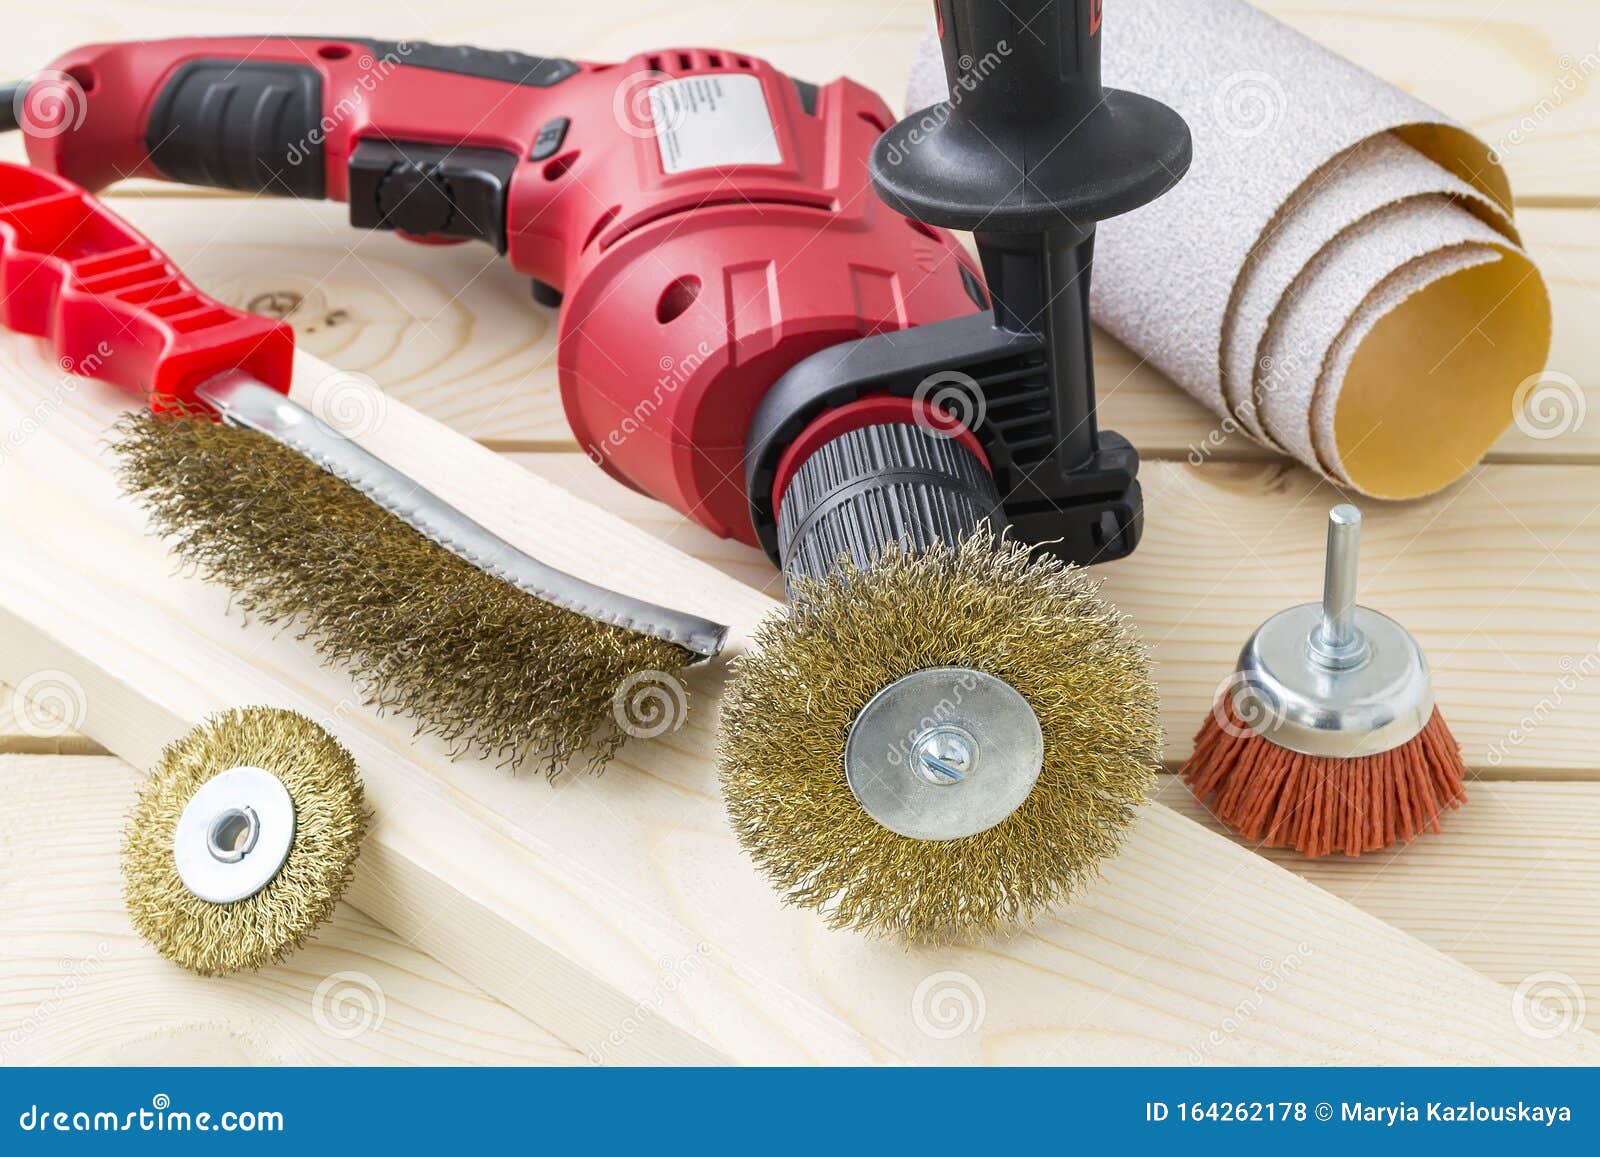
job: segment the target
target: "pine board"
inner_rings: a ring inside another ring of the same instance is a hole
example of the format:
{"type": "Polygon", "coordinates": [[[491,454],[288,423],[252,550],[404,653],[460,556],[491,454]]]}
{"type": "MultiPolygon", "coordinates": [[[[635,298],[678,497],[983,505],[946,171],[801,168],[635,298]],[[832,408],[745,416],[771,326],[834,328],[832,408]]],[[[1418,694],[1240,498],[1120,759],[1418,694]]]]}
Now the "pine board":
{"type": "MultiPolygon", "coordinates": [[[[1593,835],[1600,823],[1600,783],[1481,782],[1471,785],[1469,806],[1451,816],[1447,834],[1392,853],[1356,858],[1339,857],[1310,861],[1279,849],[1257,849],[1264,857],[1516,991],[1540,988],[1572,1022],[1600,1027],[1600,843],[1593,835]]],[[[1176,778],[1166,780],[1156,795],[1164,804],[1217,832],[1228,833],[1176,778]]]]}
{"type": "MultiPolygon", "coordinates": [[[[483,245],[421,249],[389,234],[352,230],[339,206],[267,199],[158,197],[118,199],[118,209],[163,247],[202,288],[231,305],[288,317],[305,349],[345,370],[369,375],[383,390],[457,430],[498,449],[530,451],[575,448],[559,399],[555,361],[556,313],[530,301],[528,283],[483,245]]],[[[1529,210],[1520,217],[1530,246],[1550,283],[1556,310],[1556,341],[1550,367],[1573,382],[1554,387],[1559,398],[1571,394],[1583,415],[1556,437],[1535,437],[1511,424],[1490,460],[1600,463],[1600,349],[1590,319],[1600,298],[1600,216],[1569,210],[1529,210]]],[[[1130,437],[1146,458],[1183,461],[1273,461],[1275,455],[1232,430],[1116,342],[1102,336],[1095,350],[1102,425],[1130,437]]]]}
{"type": "Polygon", "coordinates": [[[79,1064],[87,1065],[584,1064],[583,1056],[346,904],[313,941],[284,965],[223,980],[198,978],[163,960],[134,933],[123,907],[118,857],[124,813],[132,804],[141,773],[115,758],[2,756],[0,762],[0,968],[0,1065],[79,1064]]]}
{"type": "Polygon", "coordinates": [[[18,702],[15,691],[9,686],[0,684],[0,755],[15,754],[82,756],[106,754],[99,745],[67,726],[68,721],[57,715],[40,715],[18,702]]]}
{"type": "MultiPolygon", "coordinates": [[[[351,899],[358,908],[583,1052],[614,1060],[1332,1063],[1600,1062],[1600,1043],[1583,1031],[1543,1040],[1518,1027],[1525,1010],[1497,984],[1156,803],[1145,808],[1125,850],[1080,902],[1007,939],[979,947],[913,952],[825,931],[809,913],[783,910],[738,853],[720,811],[710,758],[714,671],[692,680],[702,705],[670,739],[635,746],[605,777],[548,784],[467,762],[454,763],[402,723],[350,707],[344,678],[317,666],[291,635],[241,627],[222,594],[177,574],[112,485],[96,443],[117,400],[87,384],[35,431],[5,468],[11,502],[0,505],[0,527],[12,547],[0,561],[0,679],[53,668],[80,682],[87,707],[82,729],[135,765],[147,765],[162,742],[220,706],[263,702],[302,709],[332,725],[360,762],[379,818],[351,899]],[[925,1001],[951,973],[980,996],[984,1013],[957,1035],[928,1034],[925,1001]],[[1229,1032],[1230,1014],[1245,999],[1261,1001],[1260,1014],[1229,1032]],[[1294,973],[1260,1000],[1267,975],[1294,973]]],[[[773,604],[612,517],[560,496],[523,470],[394,403],[367,443],[513,541],[532,542],[549,562],[640,592],[674,590],[688,609],[717,609],[744,632],[773,604]]],[[[0,420],[29,414],[56,377],[33,342],[0,341],[0,420]]],[[[303,356],[297,390],[308,393],[328,370],[303,356]]]]}
{"type": "MultiPolygon", "coordinates": [[[[214,291],[236,304],[289,306],[304,347],[373,376],[400,399],[504,449],[560,450],[570,446],[554,390],[552,314],[527,303],[525,283],[472,247],[419,252],[392,237],[354,238],[337,207],[251,202],[140,184],[118,203],[214,291]]],[[[1479,784],[1445,840],[1429,840],[1396,860],[1285,865],[1508,985],[1551,967],[1593,989],[1592,838],[1568,838],[1563,813],[1584,815],[1579,778],[1592,778],[1591,689],[1567,694],[1508,764],[1479,774],[1548,775],[1552,782],[1479,784]]],[[[1527,4],[1512,10],[1488,0],[1342,4],[1336,11],[1307,0],[1272,0],[1262,6],[1466,122],[1493,142],[1532,117],[1526,141],[1506,151],[1523,206],[1594,205],[1600,150],[1595,144],[1600,16],[1587,0],[1527,4]]],[[[1452,576],[1429,645],[1445,647],[1464,706],[1452,715],[1471,752],[1504,739],[1505,718],[1548,706],[1561,680],[1592,646],[1592,607],[1577,597],[1592,584],[1592,549],[1577,509],[1594,476],[1565,470],[1554,476],[1483,474],[1484,539],[1456,527],[1439,568],[1452,576]],[[1495,579],[1458,581],[1488,560],[1501,578],[1520,564],[1535,580],[1507,606],[1485,607],[1495,579]],[[1503,654],[1501,622],[1523,622],[1524,594],[1536,612],[1503,654]],[[1492,678],[1507,669],[1516,673],[1502,692],[1492,678]],[[1563,499],[1546,523],[1546,495],[1563,499]],[[1470,623],[1492,609],[1488,630],[1470,623]],[[1555,552],[1536,566],[1541,543],[1555,552]]],[[[658,12],[616,0],[565,13],[468,0],[430,16],[427,37],[615,58],[635,49],[696,40],[739,44],[815,80],[848,71],[896,99],[926,5],[872,0],[835,4],[837,16],[788,0],[687,4],[658,12]]],[[[405,11],[359,0],[293,16],[257,3],[197,14],[142,0],[111,8],[79,1],[53,6],[49,19],[19,24],[0,53],[0,74],[22,75],[68,45],[96,39],[291,28],[401,36],[418,33],[405,11]]],[[[1296,518],[1322,501],[1247,465],[1270,459],[1237,435],[1212,446],[1215,420],[1111,343],[1101,343],[1098,365],[1106,424],[1130,435],[1149,457],[1182,461],[1196,452],[1244,468],[1205,472],[1198,495],[1301,504],[1296,518]]],[[[1557,345],[1551,368],[1574,377],[1590,402],[1600,381],[1591,334],[1600,232],[1591,213],[1530,210],[1521,221],[1557,299],[1557,345]]],[[[646,500],[615,487],[571,454],[522,458],[744,582],[770,587],[771,571],[755,553],[712,539],[646,500]]],[[[1183,681],[1166,696],[1177,758],[1204,698],[1204,669],[1226,664],[1238,613],[1214,623],[1209,599],[1205,617],[1178,624],[1157,649],[1183,681]]],[[[241,1005],[219,1005],[208,1029],[155,1048],[154,1058],[265,1056],[346,1058],[346,1042],[235,1031],[241,1005]]],[[[1494,463],[1600,463],[1600,422],[1590,420],[1565,436],[1543,441],[1512,431],[1491,456],[1494,463]]],[[[95,751],[99,745],[77,734],[43,737],[15,729],[0,689],[0,751],[95,751]]],[[[347,906],[323,940],[347,936],[364,957],[385,934],[347,906]]],[[[1305,597],[1286,575],[1239,589],[1252,600],[1305,597]]],[[[1427,608],[1428,592],[1416,583],[1380,592],[1403,600],[1408,623],[1427,608]]],[[[1124,598],[1138,614],[1146,583],[1134,561],[1124,598]]],[[[1172,508],[1193,514],[1197,500],[1189,471],[1175,472],[1186,498],[1172,508]]],[[[1205,820],[1174,783],[1162,796],[1183,814],[1205,820]]],[[[398,881],[407,875],[380,845],[367,855],[398,881]]],[[[429,1040],[417,1029],[414,1057],[463,1042],[429,1040]]],[[[1167,562],[1184,557],[1185,538],[1173,536],[1167,562]]],[[[14,138],[0,138],[0,156],[16,155],[14,138]]],[[[1219,550],[1206,549],[1206,566],[1217,574],[1219,550]]]]}
{"type": "MultiPolygon", "coordinates": [[[[1492,465],[1441,496],[1411,504],[1369,504],[1362,563],[1362,601],[1399,619],[1420,638],[1433,666],[1437,696],[1477,776],[1596,780],[1596,719],[1600,717],[1600,474],[1588,466],[1492,465]]],[[[1267,614],[1319,596],[1325,511],[1345,498],[1301,469],[1281,464],[1150,462],[1142,471],[1148,522],[1144,543],[1131,559],[1102,567],[1107,592],[1133,619],[1154,653],[1168,736],[1167,759],[1181,763],[1246,637],[1267,614]]],[[[736,578],[781,597],[781,584],[762,553],[721,540],[605,477],[581,454],[516,454],[513,460],[736,578]]]]}

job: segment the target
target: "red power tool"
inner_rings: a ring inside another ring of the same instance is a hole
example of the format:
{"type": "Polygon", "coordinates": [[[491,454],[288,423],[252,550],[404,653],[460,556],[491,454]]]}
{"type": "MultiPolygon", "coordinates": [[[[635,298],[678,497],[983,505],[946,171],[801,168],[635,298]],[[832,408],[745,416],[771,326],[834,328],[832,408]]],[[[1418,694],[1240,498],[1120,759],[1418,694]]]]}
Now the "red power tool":
{"type": "Polygon", "coordinates": [[[955,102],[895,127],[883,100],[848,79],[814,87],[739,52],[676,48],[604,65],[463,47],[336,37],[202,38],[79,47],[13,92],[31,161],[93,190],[135,175],[252,192],[348,201],[353,225],[395,230],[417,241],[486,240],[533,280],[537,299],[561,306],[559,360],[562,400],[576,438],[609,473],[722,535],[761,545],[788,570],[825,571],[845,550],[864,561],[890,540],[960,537],[986,518],[1081,564],[1124,556],[1137,544],[1142,520],[1136,454],[1122,438],[1095,429],[1086,297],[1094,222],[1158,196],[1187,169],[1190,138],[1177,114],[1150,100],[1100,88],[1100,0],[1022,0],[1009,6],[942,0],[939,9],[955,102]],[[936,225],[975,229],[996,302],[955,238],[936,225]],[[963,99],[955,84],[992,63],[963,99]]]}

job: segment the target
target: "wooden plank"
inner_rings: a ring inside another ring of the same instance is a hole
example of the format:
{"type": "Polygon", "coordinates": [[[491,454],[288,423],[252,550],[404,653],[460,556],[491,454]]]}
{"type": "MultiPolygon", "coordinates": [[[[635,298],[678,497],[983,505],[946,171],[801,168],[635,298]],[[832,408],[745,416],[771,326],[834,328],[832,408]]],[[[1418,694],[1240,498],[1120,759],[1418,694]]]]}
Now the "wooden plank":
{"type": "Polygon", "coordinates": [[[159,958],[132,930],[122,903],[118,850],[125,816],[142,774],[113,757],[0,757],[0,942],[0,1064],[517,1064],[560,1065],[584,1063],[582,1055],[345,904],[311,943],[283,965],[219,982],[196,977],[159,958]]]}
{"type": "MultiPolygon", "coordinates": [[[[1442,496],[1410,504],[1367,503],[1362,602],[1391,614],[1416,633],[1431,658],[1438,698],[1477,775],[1497,777],[1597,778],[1595,721],[1600,712],[1600,475],[1594,466],[1488,466],[1442,496]]],[[[1280,609],[1319,597],[1325,511],[1346,496],[1288,465],[1151,462],[1143,470],[1148,522],[1144,543],[1132,558],[1103,568],[1109,595],[1132,616],[1155,653],[1171,762],[1181,762],[1245,639],[1262,619],[1280,609]]],[[[744,582],[781,595],[773,569],[760,552],[716,539],[668,509],[605,478],[582,454],[516,454],[513,460],[744,582]]]]}
{"type": "MultiPolygon", "coordinates": [[[[1600,822],[1600,783],[1477,782],[1470,786],[1470,806],[1451,816],[1448,832],[1395,853],[1357,858],[1335,857],[1311,862],[1279,849],[1251,848],[1281,866],[1515,990],[1545,989],[1545,995],[1594,1028],[1600,1025],[1600,844],[1593,835],[1600,822]]],[[[1218,832],[1228,834],[1180,782],[1168,778],[1156,795],[1164,804],[1218,832]]]]}
{"type": "MultiPolygon", "coordinates": [[[[466,434],[502,450],[555,450],[575,447],[560,404],[554,355],[556,313],[529,301],[527,284],[484,246],[420,249],[390,234],[364,234],[349,228],[339,207],[286,201],[164,198],[118,202],[120,210],[168,251],[203,288],[232,305],[288,316],[304,348],[348,371],[366,373],[389,394],[466,434]]],[[[1493,451],[1491,461],[1600,462],[1600,350],[1590,318],[1600,297],[1600,215],[1571,210],[1533,210],[1521,216],[1530,246],[1551,284],[1556,310],[1556,341],[1550,368],[1573,382],[1552,379],[1553,402],[1571,397],[1580,412],[1554,438],[1513,428],[1493,451]]],[[[1102,336],[1096,349],[1102,425],[1125,434],[1152,460],[1275,461],[1278,457],[1229,428],[1119,344],[1102,336]]]]}
{"type": "MultiPolygon", "coordinates": [[[[632,748],[606,776],[547,783],[450,758],[438,744],[413,739],[408,725],[354,707],[343,675],[319,667],[290,633],[241,628],[224,594],[177,573],[110,478],[98,441],[120,399],[87,384],[35,428],[5,467],[9,502],[0,505],[0,679],[48,667],[80,682],[87,706],[83,729],[136,765],[149,762],[162,741],[222,706],[261,702],[302,710],[332,725],[361,765],[378,818],[352,898],[359,908],[584,1052],[609,1060],[1221,1062],[1600,1062],[1600,1042],[1583,1031],[1543,1040],[1518,1028],[1523,1010],[1499,986],[1159,805],[1144,808],[1126,850],[1079,902],[1022,933],[982,946],[918,951],[825,931],[811,914],[783,909],[739,853],[722,814],[711,757],[717,667],[691,680],[696,703],[680,732],[632,748]],[[927,1000],[954,975],[980,1013],[952,1035],[929,1021],[927,1000]],[[1242,1000],[1254,1015],[1234,1024],[1242,1000]]],[[[576,502],[509,462],[394,403],[365,443],[492,528],[560,566],[640,594],[672,590],[687,609],[721,613],[743,636],[774,604],[601,511],[576,502]]],[[[25,417],[58,384],[33,342],[0,341],[0,429],[25,417]]],[[[303,357],[296,391],[306,398],[329,370],[303,357]]]]}
{"type": "Polygon", "coordinates": [[[86,756],[107,754],[102,746],[71,728],[69,719],[63,719],[59,713],[47,710],[42,714],[37,706],[30,706],[27,701],[19,701],[13,688],[0,683],[0,755],[18,754],[86,756]]]}
{"type": "MultiPolygon", "coordinates": [[[[0,75],[25,76],[73,44],[203,33],[257,35],[264,31],[427,38],[615,61],[637,51],[694,43],[733,47],[765,56],[795,75],[819,82],[846,74],[874,88],[899,108],[914,48],[928,21],[926,6],[891,0],[769,0],[756,6],[740,0],[697,0],[669,6],[642,6],[635,0],[595,0],[582,6],[514,5],[498,0],[462,0],[431,16],[423,29],[405,10],[376,0],[348,0],[284,14],[251,6],[208,9],[200,28],[192,11],[151,0],[133,0],[109,8],[84,0],[53,5],[49,18],[17,27],[0,50],[0,75]]],[[[1600,155],[1591,142],[1600,121],[1600,100],[1591,81],[1600,69],[1600,23],[1589,0],[1539,0],[1509,8],[1498,0],[1353,0],[1333,8],[1313,0],[1263,0],[1260,6],[1471,127],[1502,150],[1519,194],[1534,199],[1566,198],[1594,203],[1600,155]]],[[[18,155],[18,141],[0,137],[2,155],[18,155]]]]}
{"type": "MultiPolygon", "coordinates": [[[[1596,467],[1486,466],[1444,494],[1410,504],[1366,503],[1360,601],[1395,617],[1417,636],[1433,668],[1436,697],[1474,770],[1517,778],[1595,776],[1596,713],[1600,706],[1600,538],[1596,467]]],[[[1143,473],[1148,515],[1145,543],[1133,558],[1105,567],[1108,594],[1133,617],[1155,651],[1171,760],[1183,760],[1248,634],[1272,612],[1320,598],[1326,511],[1345,496],[1301,470],[1274,465],[1219,465],[1200,469],[1164,462],[1143,473]]]]}
{"type": "MultiPolygon", "coordinates": [[[[1496,702],[1491,690],[1513,664],[1498,658],[1492,641],[1524,620],[1522,611],[1546,601],[1536,584],[1489,620],[1455,606],[1440,623],[1455,621],[1462,634],[1476,629],[1487,641],[1482,664],[1456,661],[1456,647],[1442,641],[1448,660],[1439,675],[1447,690],[1467,679],[1482,683],[1485,692],[1473,698],[1483,715],[1452,716],[1478,765],[1469,808],[1450,816],[1447,834],[1391,855],[1309,861],[1289,852],[1244,846],[1502,983],[1516,987],[1547,973],[1572,978],[1569,989],[1587,998],[1591,1024],[1600,1024],[1600,848],[1593,836],[1600,814],[1600,776],[1593,763],[1594,717],[1600,702],[1569,695],[1559,714],[1568,716],[1573,762],[1588,761],[1559,772],[1592,782],[1485,782],[1486,776],[1520,773],[1488,765],[1482,739],[1520,716],[1515,691],[1496,702]]],[[[609,480],[579,454],[517,455],[518,462],[733,576],[775,592],[778,582],[764,555],[715,538],[668,509],[609,480]]],[[[1502,482],[1503,468],[1485,472],[1486,490],[1536,497],[1547,477],[1549,491],[1584,493],[1590,473],[1517,471],[1514,483],[1502,482]]],[[[1428,596],[1423,574],[1394,571],[1399,558],[1369,557],[1367,570],[1385,599],[1415,588],[1415,614],[1428,596]]],[[[1522,532],[1509,510],[1489,504],[1492,520],[1477,528],[1483,547],[1471,554],[1511,562],[1502,546],[1522,532]]],[[[1162,803],[1231,837],[1175,778],[1167,780],[1156,795],[1162,803]]],[[[1181,743],[1193,729],[1198,704],[1179,696],[1169,705],[1168,730],[1181,743]]],[[[1592,643],[1600,623],[1592,610],[1569,625],[1568,644],[1592,643]]],[[[1518,660],[1515,667],[1550,672],[1552,691],[1563,673],[1560,650],[1536,660],[1518,660]]],[[[1170,640],[1156,649],[1164,671],[1179,660],[1177,644],[1170,640]]],[[[1568,541],[1555,561],[1570,566],[1568,548],[1584,546],[1568,541]]],[[[1306,556],[1305,581],[1315,582],[1315,559],[1306,556]]],[[[1247,624],[1229,619],[1219,629],[1249,630],[1247,624]]],[[[1152,507],[1153,524],[1167,526],[1161,507],[1152,507]]],[[[1438,567],[1442,550],[1429,550],[1427,566],[1438,567]]],[[[1274,495],[1263,493],[1250,500],[1272,503],[1274,495]]],[[[1600,675],[1600,659],[1588,667],[1600,675]]]]}

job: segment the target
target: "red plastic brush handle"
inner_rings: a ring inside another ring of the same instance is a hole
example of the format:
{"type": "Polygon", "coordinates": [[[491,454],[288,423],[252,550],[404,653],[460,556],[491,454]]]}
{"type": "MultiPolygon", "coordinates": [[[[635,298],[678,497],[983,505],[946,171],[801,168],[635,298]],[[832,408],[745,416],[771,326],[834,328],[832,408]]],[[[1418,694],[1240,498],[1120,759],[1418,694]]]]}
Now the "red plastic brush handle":
{"type": "Polygon", "coordinates": [[[198,291],[160,250],[88,192],[61,177],[19,165],[0,163],[0,323],[17,332],[47,339],[65,371],[108,382],[145,396],[154,407],[171,400],[198,407],[194,388],[224,371],[238,369],[287,394],[292,373],[293,333],[286,324],[224,306],[198,291]]]}

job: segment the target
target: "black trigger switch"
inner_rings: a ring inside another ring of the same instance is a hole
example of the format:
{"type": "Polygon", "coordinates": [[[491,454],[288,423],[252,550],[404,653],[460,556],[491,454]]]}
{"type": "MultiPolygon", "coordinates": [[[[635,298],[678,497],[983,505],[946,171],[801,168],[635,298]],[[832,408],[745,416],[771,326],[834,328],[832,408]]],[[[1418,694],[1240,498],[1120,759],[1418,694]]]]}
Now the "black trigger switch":
{"type": "Polygon", "coordinates": [[[442,175],[435,164],[420,165],[412,162],[402,162],[393,166],[380,182],[377,192],[378,211],[386,226],[408,234],[421,236],[446,233],[455,213],[454,196],[448,179],[442,175]]]}

